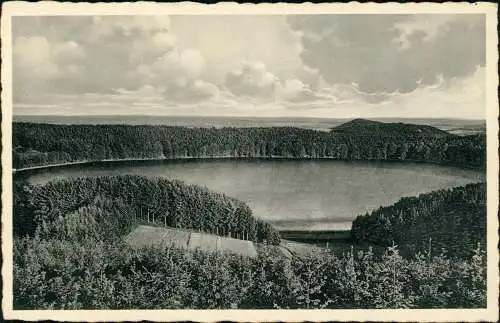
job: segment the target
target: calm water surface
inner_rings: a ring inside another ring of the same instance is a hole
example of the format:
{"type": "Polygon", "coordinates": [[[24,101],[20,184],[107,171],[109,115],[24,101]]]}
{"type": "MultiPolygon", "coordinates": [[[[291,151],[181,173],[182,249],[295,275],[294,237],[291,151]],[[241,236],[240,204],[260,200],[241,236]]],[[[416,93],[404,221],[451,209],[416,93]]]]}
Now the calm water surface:
{"type": "Polygon", "coordinates": [[[28,180],[32,183],[44,183],[57,178],[70,178],[74,177],[131,174],[147,176],[159,176],[171,179],[179,179],[191,184],[201,185],[247,202],[254,211],[255,215],[273,223],[278,229],[348,229],[356,216],[379,207],[392,204],[404,196],[412,196],[438,189],[447,188],[485,180],[484,173],[475,171],[421,164],[410,164],[352,163],[336,161],[242,161],[221,161],[174,162],[143,163],[131,165],[80,166],[47,170],[30,176],[28,180]]]}

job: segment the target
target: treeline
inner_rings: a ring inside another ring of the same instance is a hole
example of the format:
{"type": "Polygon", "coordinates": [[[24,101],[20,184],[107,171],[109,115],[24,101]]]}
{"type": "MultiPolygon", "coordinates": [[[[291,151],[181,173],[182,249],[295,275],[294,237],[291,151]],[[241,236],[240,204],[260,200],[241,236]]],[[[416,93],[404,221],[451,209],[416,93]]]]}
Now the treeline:
{"type": "Polygon", "coordinates": [[[411,252],[431,247],[435,253],[439,253],[443,249],[447,249],[449,253],[458,256],[469,257],[474,247],[478,242],[485,249],[486,237],[486,183],[476,183],[450,189],[435,191],[415,197],[406,197],[391,206],[379,208],[371,213],[358,217],[353,221],[351,235],[355,243],[365,242],[387,246],[395,243],[411,252]]]}
{"type": "Polygon", "coordinates": [[[49,232],[60,219],[74,216],[74,212],[84,212],[85,216],[80,214],[76,217],[96,222],[109,218],[109,214],[115,214],[113,222],[121,222],[120,226],[138,223],[148,223],[172,227],[196,230],[219,235],[279,245],[280,239],[279,234],[270,224],[254,217],[250,208],[243,202],[219,193],[212,192],[201,186],[187,185],[181,181],[125,175],[121,176],[88,177],[53,181],[43,185],[31,185],[16,181],[14,195],[14,230],[19,237],[26,234],[33,235],[37,229],[49,232]],[[103,206],[107,206],[107,211],[103,211],[103,206]]]}
{"type": "Polygon", "coordinates": [[[373,132],[367,131],[348,132],[336,131],[327,132],[287,127],[261,128],[194,128],[165,126],[97,125],[61,125],[26,123],[13,123],[13,168],[18,168],[68,162],[94,160],[140,158],[168,158],[251,157],[320,158],[328,158],[342,160],[370,160],[428,162],[480,169],[485,168],[486,152],[485,135],[458,136],[427,131],[418,132],[412,131],[373,132]]]}

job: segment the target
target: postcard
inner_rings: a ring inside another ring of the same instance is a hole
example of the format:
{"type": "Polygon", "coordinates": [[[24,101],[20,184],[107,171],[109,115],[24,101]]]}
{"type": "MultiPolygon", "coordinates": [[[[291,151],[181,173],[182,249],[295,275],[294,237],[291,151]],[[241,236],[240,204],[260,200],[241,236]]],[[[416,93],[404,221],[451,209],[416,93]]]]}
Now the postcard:
{"type": "Polygon", "coordinates": [[[498,65],[497,5],[489,3],[398,4],[394,3],[284,4],[108,3],[7,2],[2,5],[2,272],[3,286],[2,309],[5,319],[76,321],[258,321],[498,321],[499,274],[498,229],[498,65]]]}

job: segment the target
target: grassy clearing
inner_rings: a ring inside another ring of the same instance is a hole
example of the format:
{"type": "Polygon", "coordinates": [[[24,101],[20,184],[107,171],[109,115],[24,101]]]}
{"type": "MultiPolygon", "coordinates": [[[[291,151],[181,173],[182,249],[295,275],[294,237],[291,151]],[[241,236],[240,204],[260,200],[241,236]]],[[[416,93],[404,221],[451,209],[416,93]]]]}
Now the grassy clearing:
{"type": "Polygon", "coordinates": [[[218,251],[240,255],[253,258],[257,257],[258,254],[264,250],[270,250],[275,253],[290,258],[294,255],[309,255],[318,254],[326,249],[314,245],[286,240],[283,240],[281,246],[273,246],[256,243],[250,241],[218,236],[202,233],[176,229],[143,225],[139,225],[130,232],[125,238],[125,242],[134,249],[139,249],[149,247],[162,247],[171,245],[186,249],[194,250],[199,249],[205,251],[218,251]]]}
{"type": "Polygon", "coordinates": [[[190,234],[188,231],[177,230],[173,229],[156,227],[151,226],[139,225],[125,237],[125,242],[135,249],[147,247],[160,247],[168,245],[173,245],[182,248],[187,248],[190,234]]]}
{"type": "Polygon", "coordinates": [[[252,241],[241,240],[237,239],[183,230],[169,228],[139,225],[128,234],[125,238],[125,242],[134,249],[139,249],[147,247],[162,247],[171,245],[182,248],[192,250],[199,249],[205,251],[219,251],[236,254],[248,257],[257,257],[257,250],[252,241]]]}

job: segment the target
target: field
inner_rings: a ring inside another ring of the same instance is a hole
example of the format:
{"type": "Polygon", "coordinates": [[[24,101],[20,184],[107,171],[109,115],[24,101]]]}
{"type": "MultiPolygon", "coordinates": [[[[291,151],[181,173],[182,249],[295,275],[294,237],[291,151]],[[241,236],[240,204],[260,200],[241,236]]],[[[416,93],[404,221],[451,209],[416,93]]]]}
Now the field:
{"type": "MultiPolygon", "coordinates": [[[[265,248],[261,244],[250,241],[218,236],[199,232],[146,225],[137,225],[124,239],[129,246],[135,249],[147,247],[164,248],[170,246],[193,250],[198,249],[205,251],[210,251],[230,253],[252,258],[256,258],[259,252],[265,248]]],[[[315,245],[287,240],[282,240],[281,246],[264,246],[267,248],[272,248],[277,252],[287,257],[294,255],[311,255],[325,250],[315,245]]]]}
{"type": "Polygon", "coordinates": [[[173,246],[191,250],[198,249],[205,251],[219,251],[229,253],[238,254],[243,256],[255,258],[257,255],[257,250],[252,241],[242,240],[203,233],[176,229],[142,225],[139,225],[128,234],[125,238],[125,242],[130,246],[137,249],[147,247],[160,247],[173,246]]]}
{"type": "Polygon", "coordinates": [[[126,236],[125,240],[127,244],[134,248],[140,248],[152,246],[155,247],[164,247],[172,245],[182,248],[187,248],[190,237],[190,232],[186,231],[151,226],[139,225],[126,236]]]}

